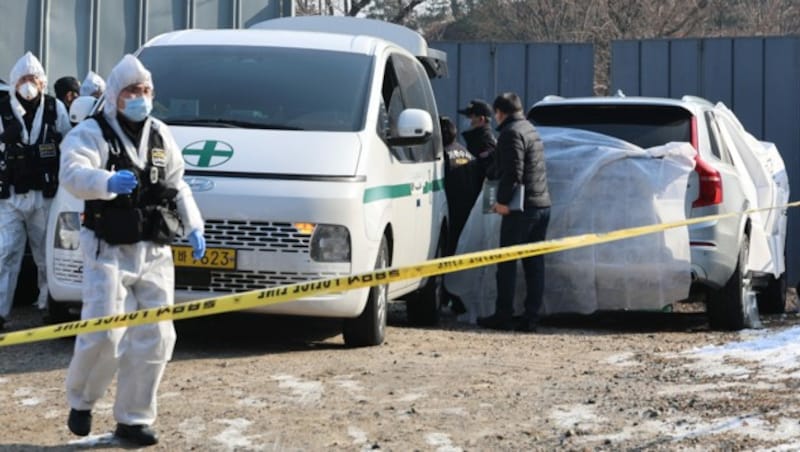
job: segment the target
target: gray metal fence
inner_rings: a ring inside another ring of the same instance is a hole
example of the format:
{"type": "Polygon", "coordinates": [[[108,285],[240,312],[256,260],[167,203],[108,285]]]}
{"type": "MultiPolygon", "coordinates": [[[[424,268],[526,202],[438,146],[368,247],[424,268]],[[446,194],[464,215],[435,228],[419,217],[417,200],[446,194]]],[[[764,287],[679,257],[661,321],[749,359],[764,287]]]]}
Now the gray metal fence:
{"type": "Polygon", "coordinates": [[[447,52],[450,77],[434,80],[433,85],[440,114],[456,119],[458,109],[464,107],[472,98],[481,98],[491,103],[496,95],[505,91],[515,91],[524,101],[526,108],[546,95],[555,94],[566,96],[588,96],[592,94],[593,82],[593,46],[589,44],[526,43],[466,43],[442,41],[429,43],[431,47],[447,52]]]}
{"type": "MultiPolygon", "coordinates": [[[[698,95],[713,102],[722,101],[734,111],[748,130],[760,139],[776,143],[784,159],[792,191],[791,200],[800,200],[800,92],[800,37],[771,37],[767,38],[731,38],[628,41],[620,41],[612,43],[611,87],[615,91],[619,88],[627,95],[679,97],[685,94],[698,95]]],[[[789,284],[795,284],[800,278],[800,239],[793,232],[800,229],[800,207],[789,210],[789,230],[787,254],[789,284]]]]}
{"type": "Polygon", "coordinates": [[[93,70],[105,77],[116,62],[126,53],[132,52],[149,39],[161,33],[188,28],[243,28],[260,21],[293,14],[293,0],[0,0],[0,78],[6,79],[14,62],[27,51],[31,51],[41,59],[47,73],[51,87],[57,78],[66,75],[74,75],[81,81],[88,70],[93,70]]]}

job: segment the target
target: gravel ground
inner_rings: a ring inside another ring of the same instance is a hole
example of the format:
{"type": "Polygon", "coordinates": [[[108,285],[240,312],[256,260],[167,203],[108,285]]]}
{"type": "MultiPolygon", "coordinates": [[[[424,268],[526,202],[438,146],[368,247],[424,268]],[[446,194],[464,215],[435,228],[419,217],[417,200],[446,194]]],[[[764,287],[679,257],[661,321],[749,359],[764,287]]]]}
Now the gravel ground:
{"type": "MultiPolygon", "coordinates": [[[[278,451],[338,450],[456,451],[463,450],[797,450],[800,446],[798,357],[780,348],[764,349],[763,340],[780,337],[789,348],[795,331],[800,332],[800,319],[795,313],[765,318],[765,329],[733,333],[709,332],[703,312],[659,313],[617,313],[549,318],[536,334],[490,332],[457,322],[447,315],[440,328],[420,329],[407,326],[402,305],[393,305],[385,345],[353,350],[344,347],[335,321],[234,314],[179,322],[175,359],[169,364],[160,391],[159,417],[155,426],[162,440],[153,450],[255,450],[278,451]],[[751,355],[715,353],[738,345],[776,356],[773,360],[754,359],[751,355]]],[[[93,435],[83,439],[72,436],[65,426],[67,410],[63,386],[73,340],[65,339],[0,348],[0,450],[109,450],[130,448],[111,437],[113,389],[95,408],[93,435]]],[[[10,330],[36,326],[40,318],[32,307],[15,307],[10,330]]]]}

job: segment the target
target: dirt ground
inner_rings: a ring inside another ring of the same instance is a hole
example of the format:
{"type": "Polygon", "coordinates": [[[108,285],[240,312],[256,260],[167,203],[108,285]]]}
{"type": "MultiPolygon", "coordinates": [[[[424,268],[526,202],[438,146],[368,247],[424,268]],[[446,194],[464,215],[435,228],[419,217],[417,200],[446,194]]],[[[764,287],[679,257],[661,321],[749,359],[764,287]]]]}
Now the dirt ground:
{"type": "MultiPolygon", "coordinates": [[[[798,450],[800,443],[798,394],[800,363],[767,338],[781,338],[791,348],[791,333],[800,329],[797,313],[765,318],[765,329],[733,333],[709,332],[703,313],[625,313],[549,318],[536,334],[489,332],[446,316],[440,328],[420,329],[407,326],[402,305],[393,305],[384,346],[350,350],[343,346],[337,322],[238,314],[179,322],[175,358],[168,366],[160,391],[157,428],[162,442],[150,450],[383,451],[654,450],[798,450]],[[775,360],[757,360],[746,354],[712,354],[716,350],[763,348],[765,343],[772,344],[775,360]]],[[[82,439],[71,435],[65,424],[67,412],[63,384],[73,341],[68,339],[0,348],[0,450],[113,450],[130,448],[111,437],[114,423],[111,413],[114,387],[95,409],[93,435],[82,439]]],[[[20,329],[38,325],[38,313],[29,307],[15,307],[9,329],[20,329]]]]}

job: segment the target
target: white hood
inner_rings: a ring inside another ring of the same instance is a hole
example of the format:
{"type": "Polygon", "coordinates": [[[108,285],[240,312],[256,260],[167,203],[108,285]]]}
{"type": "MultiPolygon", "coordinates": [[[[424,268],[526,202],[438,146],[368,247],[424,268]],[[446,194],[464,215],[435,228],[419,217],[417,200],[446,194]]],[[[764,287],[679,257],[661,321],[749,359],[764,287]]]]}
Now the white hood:
{"type": "Polygon", "coordinates": [[[355,176],[361,145],[358,133],[238,129],[172,126],[170,128],[183,155],[187,171],[203,171],[225,173],[324,176],[355,176]]]}

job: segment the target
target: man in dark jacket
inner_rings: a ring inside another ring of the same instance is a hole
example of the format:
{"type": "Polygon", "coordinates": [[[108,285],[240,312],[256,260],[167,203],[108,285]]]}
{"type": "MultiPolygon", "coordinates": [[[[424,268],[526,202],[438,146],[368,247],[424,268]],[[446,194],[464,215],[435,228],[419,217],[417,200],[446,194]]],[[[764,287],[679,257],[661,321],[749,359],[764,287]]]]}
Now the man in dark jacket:
{"type": "Polygon", "coordinates": [[[465,108],[458,110],[459,113],[466,116],[469,120],[470,128],[462,133],[467,149],[476,159],[481,170],[476,173],[478,176],[477,184],[480,188],[482,184],[484,175],[492,178],[490,174],[490,169],[496,145],[496,140],[491,127],[491,118],[493,114],[491,106],[482,100],[478,99],[473,99],[465,108]]]}
{"type": "MultiPolygon", "coordinates": [[[[544,240],[549,219],[551,203],[547,183],[543,144],[534,126],[523,117],[521,100],[515,93],[504,93],[495,99],[493,105],[499,133],[495,157],[498,184],[494,212],[503,215],[500,237],[500,247],[540,241],[544,240]],[[509,205],[515,192],[522,188],[523,210],[511,210],[509,205]]],[[[497,277],[497,296],[494,315],[478,318],[478,325],[488,328],[504,330],[535,331],[544,290],[544,260],[543,255],[522,259],[526,283],[525,313],[519,321],[515,322],[512,317],[516,282],[516,260],[498,264],[497,277]]]]}

